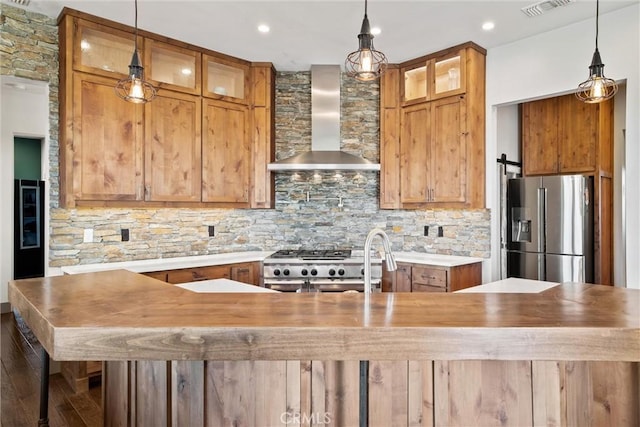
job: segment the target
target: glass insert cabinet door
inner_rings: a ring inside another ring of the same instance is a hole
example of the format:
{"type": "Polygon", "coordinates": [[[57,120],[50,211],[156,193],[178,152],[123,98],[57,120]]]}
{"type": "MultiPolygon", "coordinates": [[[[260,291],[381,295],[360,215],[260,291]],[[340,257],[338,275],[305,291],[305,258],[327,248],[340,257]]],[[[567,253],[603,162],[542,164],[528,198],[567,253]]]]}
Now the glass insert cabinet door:
{"type": "Polygon", "coordinates": [[[422,100],[426,99],[428,93],[427,74],[428,65],[424,65],[419,67],[414,68],[404,71],[404,88],[403,101],[408,102],[406,101],[422,100]]]}
{"type": "Polygon", "coordinates": [[[249,75],[249,67],[239,63],[238,64],[216,58],[205,56],[205,83],[204,91],[207,96],[211,96],[215,98],[223,98],[231,101],[240,102],[244,102],[248,94],[247,86],[247,82],[249,75]]]}
{"type": "Polygon", "coordinates": [[[80,22],[76,28],[74,64],[74,69],[110,76],[116,75],[125,76],[129,73],[129,67],[134,50],[134,35],[113,29],[105,29],[89,22],[80,22]]]}
{"type": "Polygon", "coordinates": [[[199,94],[200,90],[200,82],[201,54],[197,52],[149,39],[145,39],[145,55],[146,59],[145,63],[148,64],[148,76],[152,81],[160,86],[180,91],[199,94]]]}
{"type": "Polygon", "coordinates": [[[20,249],[40,248],[41,244],[41,205],[42,201],[40,195],[40,188],[36,185],[21,184],[19,187],[19,225],[20,249]]]}
{"type": "Polygon", "coordinates": [[[465,58],[464,51],[460,51],[455,54],[435,60],[433,66],[434,77],[433,92],[431,98],[433,99],[465,92],[465,58]]]}

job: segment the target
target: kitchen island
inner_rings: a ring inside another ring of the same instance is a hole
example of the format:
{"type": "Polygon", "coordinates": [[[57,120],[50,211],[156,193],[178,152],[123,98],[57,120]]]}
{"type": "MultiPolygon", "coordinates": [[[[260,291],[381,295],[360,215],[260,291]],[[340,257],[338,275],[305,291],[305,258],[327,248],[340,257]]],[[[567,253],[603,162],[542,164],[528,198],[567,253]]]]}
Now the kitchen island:
{"type": "Polygon", "coordinates": [[[358,425],[359,389],[359,360],[369,360],[368,387],[369,425],[586,425],[639,425],[640,291],[585,284],[562,284],[535,294],[485,293],[423,294],[404,293],[354,294],[237,293],[197,293],[131,272],[121,270],[10,282],[8,297],[54,360],[104,360],[103,382],[105,425],[358,425]]]}

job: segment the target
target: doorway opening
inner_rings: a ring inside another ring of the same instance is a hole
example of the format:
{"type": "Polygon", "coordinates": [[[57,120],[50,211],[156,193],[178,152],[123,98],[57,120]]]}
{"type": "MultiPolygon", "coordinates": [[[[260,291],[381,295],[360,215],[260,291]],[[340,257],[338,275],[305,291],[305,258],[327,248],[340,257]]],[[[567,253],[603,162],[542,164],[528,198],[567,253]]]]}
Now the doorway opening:
{"type": "Polygon", "coordinates": [[[45,219],[45,183],[42,179],[42,149],[44,141],[36,138],[14,137],[14,258],[14,279],[20,279],[44,276],[45,241],[46,233],[44,229],[45,219]]]}

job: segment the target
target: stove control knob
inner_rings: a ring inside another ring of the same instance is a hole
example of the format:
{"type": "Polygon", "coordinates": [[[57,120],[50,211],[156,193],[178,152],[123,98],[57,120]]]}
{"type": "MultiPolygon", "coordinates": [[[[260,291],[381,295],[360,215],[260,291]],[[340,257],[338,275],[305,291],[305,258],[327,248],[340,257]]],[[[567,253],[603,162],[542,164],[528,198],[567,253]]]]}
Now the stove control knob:
{"type": "Polygon", "coordinates": [[[283,272],[283,273],[285,276],[289,276],[290,272],[289,269],[285,269],[283,272]]]}
{"type": "Polygon", "coordinates": [[[330,269],[329,271],[329,275],[332,276],[334,276],[336,273],[335,269],[330,269]]]}
{"type": "Polygon", "coordinates": [[[318,272],[315,268],[311,270],[311,275],[315,276],[319,273],[318,272]]]}
{"type": "Polygon", "coordinates": [[[281,272],[280,271],[279,269],[275,269],[273,272],[273,273],[275,276],[279,276],[281,272]]]}
{"type": "Polygon", "coordinates": [[[339,275],[342,276],[345,274],[345,270],[343,269],[339,269],[338,272],[339,275]]]}
{"type": "Polygon", "coordinates": [[[308,273],[307,269],[302,269],[301,272],[302,275],[304,276],[308,275],[308,273]]]}

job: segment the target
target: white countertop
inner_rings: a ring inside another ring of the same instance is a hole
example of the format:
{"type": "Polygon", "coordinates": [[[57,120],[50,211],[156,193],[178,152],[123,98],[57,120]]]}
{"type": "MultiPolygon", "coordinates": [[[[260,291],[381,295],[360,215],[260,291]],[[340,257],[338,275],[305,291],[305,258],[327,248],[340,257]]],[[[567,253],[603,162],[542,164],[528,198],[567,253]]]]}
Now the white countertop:
{"type": "Polygon", "coordinates": [[[108,263],[90,264],[62,267],[61,270],[66,274],[72,274],[87,273],[120,269],[125,269],[134,272],[141,273],[177,269],[248,262],[262,261],[265,258],[273,253],[273,251],[250,251],[248,252],[239,252],[207,255],[141,260],[108,263]]]}
{"type": "Polygon", "coordinates": [[[478,263],[484,261],[484,258],[469,257],[423,253],[415,252],[393,252],[394,256],[397,262],[402,262],[431,265],[449,267],[478,263]]]}
{"type": "MultiPolygon", "coordinates": [[[[274,251],[248,251],[246,252],[239,252],[194,256],[140,260],[107,263],[85,264],[61,267],[60,270],[65,274],[71,274],[88,273],[120,269],[124,269],[138,273],[218,265],[262,261],[274,251]]],[[[395,261],[440,266],[451,267],[482,262],[484,258],[467,257],[448,255],[431,254],[415,252],[394,252],[395,261]]]]}
{"type": "Polygon", "coordinates": [[[497,281],[464,289],[455,292],[459,293],[538,293],[559,285],[558,283],[517,278],[509,278],[497,281]]]}
{"type": "Polygon", "coordinates": [[[215,292],[224,293],[273,293],[278,291],[228,279],[223,278],[219,279],[207,280],[174,285],[184,289],[198,293],[211,293],[215,292]]]}

